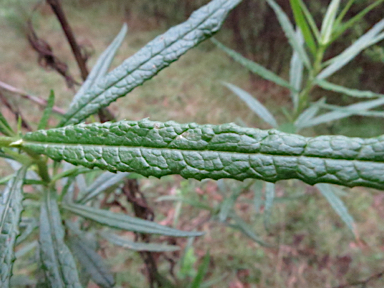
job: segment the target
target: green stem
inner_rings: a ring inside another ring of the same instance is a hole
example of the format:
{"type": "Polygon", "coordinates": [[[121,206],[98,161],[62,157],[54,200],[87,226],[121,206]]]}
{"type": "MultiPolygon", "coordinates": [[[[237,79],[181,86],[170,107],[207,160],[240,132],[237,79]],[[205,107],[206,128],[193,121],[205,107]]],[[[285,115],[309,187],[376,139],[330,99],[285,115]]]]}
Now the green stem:
{"type": "Polygon", "coordinates": [[[10,147],[10,144],[21,139],[18,138],[12,137],[6,137],[0,136],[0,147],[10,147]]]}

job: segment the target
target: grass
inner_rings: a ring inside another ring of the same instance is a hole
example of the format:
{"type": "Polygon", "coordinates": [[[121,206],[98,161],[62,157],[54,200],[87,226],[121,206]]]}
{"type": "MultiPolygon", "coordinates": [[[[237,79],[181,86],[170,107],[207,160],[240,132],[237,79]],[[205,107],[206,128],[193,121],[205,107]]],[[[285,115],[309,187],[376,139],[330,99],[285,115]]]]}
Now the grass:
{"type": "MultiPolygon", "coordinates": [[[[302,198],[275,204],[269,233],[264,230],[262,213],[256,213],[252,204],[253,192],[247,191],[241,195],[236,205],[236,212],[252,227],[253,231],[269,243],[276,244],[274,248],[261,247],[241,233],[214,221],[204,222],[195,228],[206,232],[205,236],[195,240],[194,252],[199,264],[208,249],[211,256],[208,278],[219,280],[210,287],[334,287],[341,284],[365,279],[383,270],[384,248],[383,204],[384,198],[381,192],[363,188],[346,189],[346,195],[342,197],[356,221],[360,242],[354,238],[328,204],[314,188],[302,185],[295,181],[285,181],[278,185],[277,197],[294,195],[301,191],[306,194],[302,198]]],[[[157,76],[110,106],[119,119],[138,120],[145,117],[160,121],[173,120],[181,122],[216,123],[231,122],[241,118],[247,125],[268,128],[231,93],[221,85],[220,81],[231,82],[249,91],[279,115],[279,107],[286,105],[288,97],[287,92],[271,85],[267,90],[264,80],[258,80],[251,85],[246,71],[217,50],[209,41],[188,53],[157,76]]],[[[57,106],[67,107],[74,92],[65,87],[63,79],[52,71],[46,71],[37,65],[36,56],[21,33],[2,17],[0,24],[3,39],[0,43],[0,80],[44,98],[48,97],[50,89],[55,89],[57,106]]],[[[182,190],[186,197],[203,200],[212,207],[219,205],[223,199],[215,181],[200,182],[183,180],[178,177],[166,177],[160,180],[150,178],[141,180],[141,188],[156,211],[156,220],[172,225],[175,206],[172,202],[155,202],[158,197],[182,190]]],[[[78,39],[82,43],[91,43],[95,52],[88,65],[91,67],[119,30],[123,17],[120,13],[112,14],[101,5],[82,10],[65,7],[78,39]]],[[[138,253],[114,247],[103,241],[101,251],[116,274],[117,287],[146,287],[143,265],[138,253]]],[[[79,75],[73,57],[56,20],[47,9],[43,8],[34,23],[39,35],[48,40],[57,55],[68,64],[71,72],[79,80],[79,75]]],[[[166,28],[154,29],[151,25],[134,22],[114,63],[115,67],[166,28]]],[[[205,218],[208,214],[184,204],[177,227],[186,229],[205,218]]],[[[41,111],[37,106],[8,93],[8,98],[20,107],[27,119],[34,125],[39,121],[41,111]]],[[[333,126],[336,131],[343,131],[347,134],[360,133],[367,129],[365,125],[351,126],[351,122],[339,122],[333,126]]],[[[159,255],[160,270],[167,272],[170,264],[159,255]]],[[[383,287],[383,279],[370,282],[369,287],[383,287]]],[[[369,122],[375,134],[383,133],[380,127],[369,122]]],[[[180,259],[182,252],[167,255],[176,260],[180,259]]],[[[177,243],[183,248],[186,244],[186,239],[176,239],[177,243]]],[[[20,265],[17,275],[28,269],[25,265],[20,265]]],[[[7,169],[0,169],[1,174],[6,175],[7,169]]],[[[0,108],[4,114],[8,113],[4,106],[0,108]]],[[[225,38],[225,31],[219,36],[225,38]]]]}

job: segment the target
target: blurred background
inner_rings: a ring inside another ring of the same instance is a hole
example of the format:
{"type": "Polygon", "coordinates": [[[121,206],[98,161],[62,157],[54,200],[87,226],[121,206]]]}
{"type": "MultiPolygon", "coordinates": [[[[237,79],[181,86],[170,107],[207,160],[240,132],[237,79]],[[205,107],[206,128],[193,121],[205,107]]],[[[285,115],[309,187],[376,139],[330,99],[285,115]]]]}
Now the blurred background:
{"type": "MultiPolygon", "coordinates": [[[[345,227],[323,198],[314,192],[312,187],[298,187],[284,180],[284,189],[278,187],[277,194],[283,197],[288,193],[304,191],[306,196],[294,201],[283,201],[273,210],[271,230],[262,234],[265,240],[277,244],[278,248],[264,248],[241,233],[218,223],[204,221],[205,213],[184,205],[176,227],[187,227],[191,222],[199,224],[198,229],[208,232],[204,239],[195,239],[190,267],[180,274],[184,278],[189,269],[195,269],[209,248],[211,256],[208,278],[217,279],[210,287],[350,287],[339,285],[365,279],[384,271],[384,194],[372,189],[353,188],[343,195],[350,212],[354,216],[360,237],[358,241],[345,227]]],[[[148,117],[152,120],[219,124],[229,122],[241,123],[250,127],[269,128],[232,93],[222,85],[221,81],[233,83],[249,92],[273,112],[277,119],[283,115],[282,109],[290,106],[289,91],[250,73],[239,64],[233,61],[210,41],[206,41],[188,53],[157,76],[110,106],[117,119],[137,120],[148,117]]],[[[20,0],[0,0],[0,81],[31,95],[47,99],[51,89],[55,90],[57,107],[66,109],[82,80],[76,62],[60,25],[50,7],[44,1],[20,0]],[[48,50],[54,57],[49,60],[36,46],[48,50]]],[[[125,22],[129,28],[128,34],[114,61],[114,67],[133,54],[149,41],[169,28],[186,20],[193,11],[210,1],[196,0],[66,0],[61,3],[83,54],[88,56],[87,65],[89,70],[125,22]]],[[[245,0],[230,14],[223,28],[215,37],[231,48],[287,79],[292,51],[271,8],[263,0],[245,0]]],[[[157,209],[156,220],[171,224],[176,209],[171,203],[154,201],[158,196],[176,193],[195,193],[212,205],[224,200],[215,181],[197,182],[171,176],[161,180],[141,179],[142,189],[157,209]]],[[[384,93],[384,44],[381,42],[365,51],[332,78],[333,82],[352,88],[384,93]]],[[[102,251],[116,276],[119,287],[147,287],[141,259],[135,252],[106,245],[102,251]]],[[[379,118],[356,116],[303,130],[303,135],[340,134],[349,136],[370,137],[384,134],[384,126],[379,118]]],[[[342,51],[384,16],[382,5],[367,14],[365,18],[352,28],[326,52],[325,59],[333,57],[342,51]]],[[[0,96],[34,128],[41,117],[41,107],[17,94],[0,87],[0,96]]],[[[243,193],[236,206],[240,216],[256,231],[263,231],[263,223],[254,211],[250,192],[243,193]]],[[[345,105],[354,103],[353,98],[335,97],[334,93],[315,90],[312,95],[313,101],[325,96],[329,104],[345,105]]],[[[318,24],[324,16],[329,0],[305,1],[318,24]]],[[[350,18],[375,1],[361,0],[355,2],[345,18],[350,18]]],[[[278,5],[293,19],[288,0],[277,0],[278,5]]],[[[380,275],[363,287],[383,287],[384,281],[380,275]]],[[[2,101],[0,108],[4,115],[12,119],[14,113],[2,101]]],[[[169,261],[160,258],[160,268],[168,273],[169,261]]],[[[180,255],[174,254],[174,262],[180,260],[180,255]]],[[[180,245],[185,247],[184,239],[178,239],[180,245]]],[[[226,185],[236,187],[234,181],[226,185]]],[[[52,126],[57,119],[52,118],[52,126]]]]}

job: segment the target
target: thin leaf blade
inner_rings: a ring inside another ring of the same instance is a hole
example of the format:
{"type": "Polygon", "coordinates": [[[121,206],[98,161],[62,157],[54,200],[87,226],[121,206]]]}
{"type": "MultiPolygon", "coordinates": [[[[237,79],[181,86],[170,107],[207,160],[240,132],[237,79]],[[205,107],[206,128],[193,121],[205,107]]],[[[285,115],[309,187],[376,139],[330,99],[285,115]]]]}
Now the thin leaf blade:
{"type": "Polygon", "coordinates": [[[49,97],[47,101],[47,104],[44,110],[43,115],[38,125],[38,130],[43,129],[45,129],[47,126],[50,115],[51,115],[55,100],[55,95],[53,90],[51,90],[50,93],[49,97]]]}

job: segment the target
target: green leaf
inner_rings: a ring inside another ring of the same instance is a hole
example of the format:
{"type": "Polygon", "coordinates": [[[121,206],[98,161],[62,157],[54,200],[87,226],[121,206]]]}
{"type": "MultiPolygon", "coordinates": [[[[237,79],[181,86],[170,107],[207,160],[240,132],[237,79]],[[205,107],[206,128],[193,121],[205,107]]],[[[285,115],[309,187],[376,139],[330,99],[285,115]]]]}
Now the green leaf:
{"type": "MultiPolygon", "coordinates": [[[[15,257],[18,259],[22,257],[31,251],[38,247],[38,241],[36,240],[33,241],[25,245],[15,253],[15,257]]],[[[11,278],[11,283],[13,282],[11,278]]]]}
{"type": "Polygon", "coordinates": [[[197,274],[189,287],[192,288],[200,288],[204,277],[208,271],[210,259],[210,255],[209,250],[204,257],[202,262],[199,267],[197,274]]]}
{"type": "Polygon", "coordinates": [[[333,188],[331,185],[327,184],[317,184],[316,186],[321,193],[327,200],[331,206],[355,236],[356,234],[356,226],[353,218],[349,213],[347,208],[341,199],[334,193],[333,188]]]}
{"type": "Polygon", "coordinates": [[[44,192],[44,200],[41,204],[40,223],[40,256],[45,274],[46,280],[50,287],[60,288],[75,287],[81,288],[75,262],[70,251],[64,242],[64,235],[65,233],[60,214],[56,198],[56,191],[52,189],[53,190],[46,189],[44,192]]]}
{"type": "MultiPolygon", "coordinates": [[[[367,110],[375,108],[384,105],[384,98],[378,98],[380,99],[371,100],[358,103],[350,105],[344,107],[340,107],[335,111],[329,112],[316,117],[309,120],[301,125],[301,127],[309,127],[345,118],[355,114],[362,114],[367,110]]],[[[320,107],[325,104],[319,104],[320,107]]]]}
{"type": "Polygon", "coordinates": [[[332,33],[335,27],[334,25],[337,13],[339,8],[340,2],[340,0],[332,0],[329,5],[321,26],[321,32],[320,43],[323,45],[327,45],[331,40],[332,33]]]}
{"type": "Polygon", "coordinates": [[[271,247],[271,245],[263,241],[260,237],[255,234],[250,226],[241,218],[234,213],[231,213],[230,218],[236,223],[234,224],[226,224],[230,227],[238,230],[258,244],[265,247],[271,247]]]}
{"type": "Polygon", "coordinates": [[[264,225],[267,230],[269,229],[270,219],[272,211],[273,204],[275,196],[275,185],[272,183],[267,182],[265,188],[265,197],[264,216],[264,225]]]}
{"type": "MultiPolygon", "coordinates": [[[[303,74],[303,63],[300,58],[296,50],[294,50],[292,56],[290,63],[290,70],[289,74],[290,78],[290,85],[295,88],[294,89],[291,93],[291,97],[293,105],[295,110],[297,110],[299,102],[299,91],[301,91],[302,82],[303,74]]],[[[296,32],[297,37],[299,41],[299,44],[303,45],[303,36],[299,29],[296,32]]]]}
{"type": "Polygon", "coordinates": [[[0,274],[0,287],[5,288],[9,287],[10,279],[12,275],[12,270],[14,259],[14,250],[16,238],[19,234],[19,228],[20,216],[23,209],[22,203],[23,199],[23,192],[22,187],[24,178],[28,167],[24,166],[16,172],[14,176],[9,182],[0,196],[0,274]]]}
{"type": "Polygon", "coordinates": [[[295,126],[297,130],[298,131],[305,127],[310,127],[306,125],[318,112],[321,104],[325,103],[326,99],[327,98],[321,98],[320,100],[315,103],[314,103],[308,108],[301,113],[298,117],[294,123],[295,126]]]}
{"type": "Polygon", "coordinates": [[[164,34],[159,36],[149,43],[134,55],[126,60],[118,67],[112,71],[93,85],[91,90],[81,97],[71,107],[60,124],[61,126],[78,123],[95,113],[101,108],[107,106],[120,97],[124,96],[138,86],[142,85],[146,81],[150,79],[173,62],[177,60],[190,49],[211,36],[219,30],[229,11],[242,1],[240,0],[214,0],[196,11],[195,11],[187,21],[170,29],[164,34]]]}
{"type": "Polygon", "coordinates": [[[63,204],[62,206],[64,209],[83,217],[104,225],[115,228],[130,231],[152,234],[157,234],[170,236],[177,237],[185,237],[200,236],[204,234],[200,232],[191,232],[183,231],[171,228],[149,221],[137,218],[131,217],[127,215],[123,214],[114,213],[107,210],[98,209],[82,205],[70,204],[63,204]]]}
{"type": "MultiPolygon", "coordinates": [[[[351,4],[346,6],[342,13],[339,16],[337,20],[337,24],[338,24],[335,29],[333,36],[333,40],[335,40],[336,39],[348,29],[352,27],[359,21],[369,12],[376,7],[381,4],[384,0],[378,0],[373,3],[364,9],[359,13],[350,19],[346,22],[342,24],[340,24],[343,17],[346,14],[347,10],[351,4]]],[[[349,3],[353,2],[354,1],[349,1],[349,3]]]]}
{"type": "Polygon", "coordinates": [[[114,278],[112,274],[106,266],[103,259],[97,252],[93,250],[88,240],[78,229],[74,229],[73,224],[66,220],[66,226],[70,229],[72,233],[68,240],[69,246],[79,263],[84,268],[84,272],[90,276],[94,283],[103,288],[107,288],[114,287],[115,283],[114,278]]]}
{"type": "Polygon", "coordinates": [[[168,245],[155,243],[144,243],[136,242],[129,240],[124,237],[118,236],[115,234],[108,232],[103,232],[102,231],[101,236],[113,244],[121,247],[136,251],[140,251],[161,252],[169,252],[176,251],[180,250],[180,247],[172,245],[168,245]]]}
{"type": "Polygon", "coordinates": [[[108,70],[117,51],[122,44],[128,30],[128,26],[124,23],[120,31],[113,41],[103,53],[99,57],[96,63],[89,74],[86,80],[81,87],[74,97],[70,105],[70,107],[76,104],[81,98],[85,96],[88,91],[103,77],[104,77],[108,70]]]}
{"type": "Polygon", "coordinates": [[[300,6],[305,17],[318,43],[319,41],[320,43],[320,32],[313,17],[309,11],[306,5],[303,1],[304,0],[299,0],[300,6]]]}
{"type": "Polygon", "coordinates": [[[363,50],[373,45],[377,42],[381,40],[379,33],[384,30],[384,19],[383,19],[372,27],[370,30],[360,37],[350,46],[341,53],[333,58],[326,62],[330,65],[327,67],[318,74],[317,79],[321,80],[325,79],[330,76],[334,73],[339,70],[347,64],[359,54],[363,50]]]}
{"type": "Polygon", "coordinates": [[[215,39],[213,38],[210,40],[215,44],[229,56],[234,60],[252,72],[267,80],[268,80],[280,86],[285,87],[291,90],[295,90],[288,82],[271,71],[265,68],[259,64],[248,59],[244,57],[240,54],[233,50],[227,47],[215,39]]]}
{"type": "Polygon", "coordinates": [[[82,192],[82,197],[78,202],[83,204],[98,196],[101,193],[111,186],[115,185],[120,182],[130,174],[128,173],[123,173],[119,172],[117,173],[105,172],[97,178],[89,187],[87,187],[86,191],[82,192]]]}
{"type": "MultiPolygon", "coordinates": [[[[73,164],[99,168],[112,171],[133,172],[146,176],[161,177],[167,175],[178,174],[185,178],[192,178],[200,180],[206,178],[216,179],[229,178],[240,180],[252,178],[273,182],[286,179],[299,179],[311,185],[318,183],[332,183],[351,187],[362,186],[384,189],[384,165],[382,157],[384,136],[366,139],[335,136],[304,137],[299,135],[283,133],[276,130],[264,130],[240,127],[232,123],[220,125],[179,124],[172,121],[163,123],[145,119],[140,121],[122,121],[114,123],[92,124],[84,124],[28,133],[24,137],[21,148],[26,148],[38,154],[44,154],[57,161],[64,160],[73,164]]],[[[365,104],[367,109],[384,104],[384,97],[365,104]]],[[[313,122],[315,118],[308,122],[313,122]]]]}
{"type": "Polygon", "coordinates": [[[50,115],[51,115],[55,100],[55,95],[53,90],[51,90],[50,93],[50,95],[47,101],[47,105],[44,110],[43,115],[38,125],[38,130],[42,129],[46,129],[50,115]]]}
{"type": "Polygon", "coordinates": [[[353,109],[346,107],[341,107],[336,105],[324,104],[320,104],[319,107],[322,108],[333,110],[338,112],[347,113],[349,116],[356,115],[371,117],[376,117],[380,118],[384,117],[384,112],[382,111],[370,111],[353,109]]]}
{"type": "Polygon", "coordinates": [[[317,46],[312,34],[310,27],[307,22],[305,18],[304,14],[302,10],[302,5],[299,0],[290,0],[291,7],[293,12],[296,24],[300,29],[305,40],[305,42],[309,48],[313,55],[315,55],[317,50],[317,46]]]}
{"type": "Polygon", "coordinates": [[[307,68],[311,67],[310,61],[306,52],[302,45],[301,46],[298,40],[293,27],[288,17],[277,3],[273,0],[267,0],[268,3],[274,11],[277,16],[279,22],[289,42],[293,49],[293,50],[297,51],[298,55],[303,63],[307,68]]]}
{"type": "Polygon", "coordinates": [[[262,198],[262,194],[263,182],[261,181],[256,181],[254,187],[254,205],[256,213],[260,213],[260,209],[263,202],[262,198]]]}
{"type": "Polygon", "coordinates": [[[371,98],[384,97],[384,94],[375,93],[371,91],[364,91],[356,89],[352,89],[342,86],[323,80],[317,80],[315,83],[322,88],[326,90],[344,94],[352,97],[361,98],[371,98]]]}
{"type": "Polygon", "coordinates": [[[38,223],[37,219],[33,218],[31,218],[26,221],[23,218],[20,226],[20,227],[25,226],[27,227],[24,230],[17,239],[16,242],[16,244],[20,244],[21,243],[27,239],[29,235],[31,235],[34,230],[38,227],[38,223]]]}
{"type": "Polygon", "coordinates": [[[12,129],[3,115],[0,110],[0,132],[7,136],[11,136],[14,135],[13,129],[12,129]]]}
{"type": "Polygon", "coordinates": [[[270,125],[275,129],[278,125],[275,119],[268,109],[257,100],[253,97],[247,92],[236,86],[232,84],[223,82],[225,83],[222,83],[233,92],[242,100],[246,103],[248,107],[264,121],[270,125]]]}

